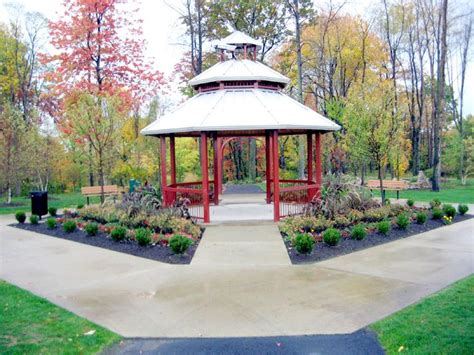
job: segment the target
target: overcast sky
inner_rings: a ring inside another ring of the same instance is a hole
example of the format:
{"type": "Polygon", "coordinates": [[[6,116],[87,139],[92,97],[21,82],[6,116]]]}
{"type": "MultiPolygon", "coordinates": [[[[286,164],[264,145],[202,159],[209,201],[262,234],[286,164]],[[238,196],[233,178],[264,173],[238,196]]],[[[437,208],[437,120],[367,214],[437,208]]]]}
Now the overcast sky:
{"type": "MultiPolygon", "coordinates": [[[[181,54],[186,49],[183,45],[183,37],[184,28],[179,22],[177,12],[167,4],[175,4],[181,2],[178,0],[141,0],[141,17],[144,21],[144,35],[147,42],[147,54],[154,59],[157,69],[169,75],[172,72],[174,64],[181,58],[181,54]]],[[[61,12],[61,6],[62,0],[17,0],[13,2],[21,3],[27,11],[38,11],[44,14],[48,19],[57,19],[57,12],[61,12]]],[[[471,60],[469,64],[466,81],[464,112],[474,114],[474,62],[471,60]]],[[[354,0],[347,1],[344,10],[352,14],[358,14],[362,16],[368,13],[371,7],[373,7],[377,0],[354,0]]],[[[3,4],[13,1],[10,0],[0,0],[0,21],[7,21],[7,15],[6,10],[3,4]]]]}

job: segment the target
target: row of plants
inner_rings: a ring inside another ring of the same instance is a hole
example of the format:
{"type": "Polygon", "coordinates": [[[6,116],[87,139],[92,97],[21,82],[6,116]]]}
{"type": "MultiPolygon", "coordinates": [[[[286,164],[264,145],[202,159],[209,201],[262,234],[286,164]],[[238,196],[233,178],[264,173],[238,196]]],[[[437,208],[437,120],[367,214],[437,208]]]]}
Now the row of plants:
{"type": "Polygon", "coordinates": [[[450,204],[441,205],[440,201],[436,199],[430,202],[430,208],[416,208],[413,200],[408,200],[406,205],[388,205],[382,206],[354,186],[338,181],[331,181],[324,186],[321,197],[313,200],[306,210],[303,216],[285,218],[280,224],[280,230],[285,239],[286,244],[292,246],[299,254],[307,254],[312,252],[315,244],[320,242],[330,247],[336,247],[343,238],[351,238],[355,240],[362,240],[370,233],[375,233],[381,236],[387,236],[392,229],[406,230],[412,222],[423,226],[429,219],[438,220],[445,224],[452,224],[457,213],[464,215],[468,210],[468,205],[459,205],[457,210],[450,204]]]}
{"type": "MultiPolygon", "coordinates": [[[[124,196],[122,203],[116,204],[107,201],[101,205],[93,205],[82,207],[74,212],[65,210],[62,216],[57,216],[57,209],[49,208],[49,216],[44,223],[49,230],[61,228],[67,235],[78,230],[83,231],[86,235],[91,237],[103,235],[116,242],[135,242],[140,246],[155,246],[168,247],[176,254],[184,254],[190,246],[199,240],[202,234],[202,228],[188,217],[185,201],[177,204],[171,208],[162,208],[160,202],[141,193],[135,193],[124,196]]],[[[23,212],[16,212],[16,218],[19,223],[25,223],[27,215],[23,212]]],[[[32,214],[29,218],[31,225],[38,225],[40,218],[32,214]]]]}

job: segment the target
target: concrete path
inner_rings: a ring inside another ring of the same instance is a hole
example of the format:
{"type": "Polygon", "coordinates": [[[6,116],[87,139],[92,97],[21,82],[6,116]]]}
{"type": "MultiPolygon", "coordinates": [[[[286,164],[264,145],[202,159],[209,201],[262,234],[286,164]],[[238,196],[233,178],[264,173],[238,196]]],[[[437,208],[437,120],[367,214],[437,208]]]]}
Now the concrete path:
{"type": "Polygon", "coordinates": [[[312,265],[252,265],[220,264],[221,260],[216,259],[214,264],[170,265],[16,229],[5,225],[14,218],[0,217],[0,278],[33,292],[61,306],[127,337],[244,337],[318,334],[347,334],[358,330],[474,272],[474,220],[467,221],[426,233],[312,265]]]}
{"type": "Polygon", "coordinates": [[[208,227],[191,263],[193,265],[238,265],[247,267],[252,266],[287,265],[292,265],[276,223],[267,223],[261,222],[246,222],[245,225],[238,225],[234,224],[228,225],[212,225],[208,227]]]}
{"type": "Polygon", "coordinates": [[[228,221],[248,221],[252,220],[257,221],[273,221],[273,204],[266,204],[265,200],[266,196],[262,193],[253,193],[249,194],[240,193],[236,194],[223,194],[220,199],[220,204],[216,206],[212,205],[210,207],[210,220],[214,223],[218,223],[228,221]]]}

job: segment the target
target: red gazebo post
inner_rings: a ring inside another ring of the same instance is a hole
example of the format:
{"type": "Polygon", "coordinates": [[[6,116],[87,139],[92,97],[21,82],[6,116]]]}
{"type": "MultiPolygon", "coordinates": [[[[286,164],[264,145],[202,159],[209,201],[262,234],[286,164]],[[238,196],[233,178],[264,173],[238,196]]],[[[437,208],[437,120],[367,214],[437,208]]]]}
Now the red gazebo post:
{"type": "Polygon", "coordinates": [[[166,188],[167,184],[166,159],[167,154],[166,151],[166,137],[162,135],[161,137],[160,135],[160,148],[161,159],[160,163],[161,167],[161,188],[163,204],[166,207],[168,203],[167,198],[166,188]]]}
{"type": "MultiPolygon", "coordinates": [[[[308,184],[312,184],[314,183],[313,178],[313,135],[310,131],[310,133],[307,133],[307,178],[308,184]]],[[[313,189],[309,189],[307,193],[308,199],[309,203],[312,199],[314,195],[314,191],[313,189]]]]}
{"type": "Polygon", "coordinates": [[[207,137],[207,133],[202,131],[200,136],[201,140],[201,165],[202,185],[203,211],[203,215],[204,223],[210,223],[209,195],[209,190],[208,167],[208,158],[207,137]]]}
{"type": "Polygon", "coordinates": [[[273,169],[273,190],[274,212],[274,221],[280,221],[280,198],[279,175],[279,153],[278,130],[274,130],[272,134],[272,153],[273,157],[272,161],[273,169]]]}
{"type": "Polygon", "coordinates": [[[271,176],[272,171],[271,166],[272,166],[271,161],[273,157],[272,158],[271,151],[271,143],[272,145],[270,133],[269,131],[265,131],[265,149],[266,169],[265,173],[266,177],[266,203],[269,204],[271,203],[271,176]]]}
{"type": "Polygon", "coordinates": [[[213,133],[213,172],[214,200],[214,204],[217,205],[219,204],[219,175],[220,177],[219,149],[218,142],[217,133],[213,133]]]}
{"type": "Polygon", "coordinates": [[[322,136],[321,132],[317,132],[316,135],[315,148],[316,152],[315,156],[316,174],[316,184],[318,185],[317,190],[317,196],[320,197],[321,195],[322,173],[322,166],[321,145],[321,140],[322,136]]]}
{"type": "MultiPolygon", "coordinates": [[[[176,165],[175,144],[175,137],[173,133],[171,136],[170,134],[170,167],[171,181],[171,185],[172,187],[176,187],[176,165]]],[[[176,192],[174,192],[169,195],[172,197],[173,201],[168,201],[169,204],[173,203],[176,199],[176,192]]]]}

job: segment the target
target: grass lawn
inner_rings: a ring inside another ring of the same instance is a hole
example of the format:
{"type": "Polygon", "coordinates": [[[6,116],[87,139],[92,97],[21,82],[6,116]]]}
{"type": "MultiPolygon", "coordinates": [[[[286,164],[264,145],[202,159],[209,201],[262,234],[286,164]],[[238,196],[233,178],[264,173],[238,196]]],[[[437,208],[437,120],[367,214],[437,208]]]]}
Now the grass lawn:
{"type": "Polygon", "coordinates": [[[382,345],[388,354],[396,354],[400,352],[415,354],[473,354],[474,348],[474,277],[472,275],[429,297],[416,304],[408,307],[372,325],[371,329],[376,332],[382,345]]]}
{"type": "Polygon", "coordinates": [[[1,309],[0,316],[0,354],[13,354],[44,353],[52,354],[75,353],[88,354],[97,353],[119,340],[120,336],[54,305],[49,302],[26,291],[0,280],[0,305],[1,309]],[[84,335],[85,332],[95,331],[94,335],[84,335]]]}
{"type": "MultiPolygon", "coordinates": [[[[48,207],[55,207],[59,209],[66,208],[76,208],[78,204],[86,204],[86,198],[82,196],[80,192],[69,192],[71,193],[57,194],[52,194],[48,196],[48,207]]],[[[27,195],[26,197],[13,197],[12,202],[16,205],[12,206],[7,206],[5,203],[6,199],[4,197],[0,202],[0,214],[13,214],[18,211],[31,212],[31,203],[30,199],[27,195]]],[[[96,203],[100,201],[100,197],[91,197],[91,203],[96,203]]]]}

